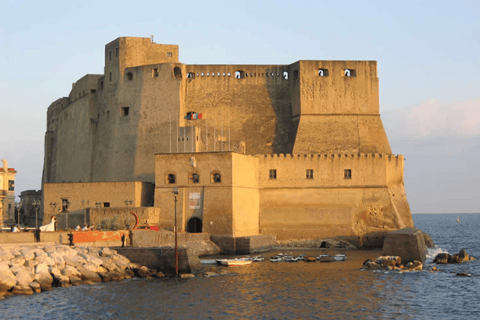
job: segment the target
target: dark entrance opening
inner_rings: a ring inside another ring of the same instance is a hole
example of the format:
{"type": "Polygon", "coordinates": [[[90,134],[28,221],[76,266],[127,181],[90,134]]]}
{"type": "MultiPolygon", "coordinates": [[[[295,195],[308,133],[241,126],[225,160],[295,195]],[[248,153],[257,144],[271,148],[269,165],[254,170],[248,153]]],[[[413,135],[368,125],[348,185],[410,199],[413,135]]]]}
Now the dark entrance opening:
{"type": "Polygon", "coordinates": [[[201,233],[202,231],[202,221],[198,218],[192,218],[188,221],[187,226],[187,232],[190,233],[201,233]]]}

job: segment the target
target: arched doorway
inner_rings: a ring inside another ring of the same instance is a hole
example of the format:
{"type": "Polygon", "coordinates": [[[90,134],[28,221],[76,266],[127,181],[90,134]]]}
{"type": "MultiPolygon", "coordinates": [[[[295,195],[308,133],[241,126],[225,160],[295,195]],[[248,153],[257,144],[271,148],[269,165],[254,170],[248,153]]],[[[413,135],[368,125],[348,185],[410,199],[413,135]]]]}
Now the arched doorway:
{"type": "Polygon", "coordinates": [[[202,231],[202,220],[194,217],[189,220],[187,224],[187,232],[190,233],[201,233],[202,231]]]}

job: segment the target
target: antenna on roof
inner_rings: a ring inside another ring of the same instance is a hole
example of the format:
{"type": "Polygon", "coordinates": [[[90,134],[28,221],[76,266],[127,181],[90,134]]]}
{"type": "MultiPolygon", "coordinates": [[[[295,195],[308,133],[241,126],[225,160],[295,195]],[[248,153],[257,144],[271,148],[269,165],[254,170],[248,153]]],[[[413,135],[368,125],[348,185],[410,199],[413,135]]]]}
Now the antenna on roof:
{"type": "Polygon", "coordinates": [[[154,34],[150,35],[151,39],[151,42],[154,43],[154,35],[152,35],[154,34]]]}

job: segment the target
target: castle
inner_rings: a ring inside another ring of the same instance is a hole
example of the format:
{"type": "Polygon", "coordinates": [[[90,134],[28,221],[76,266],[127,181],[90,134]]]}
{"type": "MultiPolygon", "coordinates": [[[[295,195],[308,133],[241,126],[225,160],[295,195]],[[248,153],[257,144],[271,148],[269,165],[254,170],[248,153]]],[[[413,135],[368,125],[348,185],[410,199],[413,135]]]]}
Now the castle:
{"type": "Polygon", "coordinates": [[[178,188],[179,229],[192,232],[200,231],[232,237],[272,235],[280,239],[344,236],[361,238],[365,235],[413,226],[403,182],[404,157],[393,155],[379,115],[379,86],[376,61],[340,61],[302,60],[289,65],[189,65],[178,62],[178,45],[155,44],[150,38],[121,37],[106,45],[104,75],[86,75],[73,84],[70,95],[52,103],[48,108],[43,179],[45,213],[53,203],[64,212],[64,203],[69,203],[70,211],[83,210],[87,200],[90,207],[139,208],[156,207],[154,223],[166,229],[173,229],[174,207],[172,188],[178,188]]]}

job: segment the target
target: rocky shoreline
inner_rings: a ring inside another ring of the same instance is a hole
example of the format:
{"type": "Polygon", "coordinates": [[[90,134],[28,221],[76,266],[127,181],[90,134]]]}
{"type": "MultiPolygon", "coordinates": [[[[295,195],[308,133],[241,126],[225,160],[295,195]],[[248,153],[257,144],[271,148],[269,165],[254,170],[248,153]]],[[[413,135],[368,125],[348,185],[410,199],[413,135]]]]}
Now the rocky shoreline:
{"type": "Polygon", "coordinates": [[[359,249],[354,245],[347,240],[339,239],[293,239],[289,240],[277,240],[274,245],[274,248],[286,248],[319,249],[323,248],[340,249],[348,249],[352,250],[359,249]]]}
{"type": "MultiPolygon", "coordinates": [[[[132,262],[127,258],[108,248],[88,247],[71,247],[63,245],[21,245],[8,247],[0,247],[0,300],[9,295],[28,295],[50,290],[54,287],[65,287],[128,279],[133,277],[152,278],[161,278],[166,277],[163,273],[132,262]]],[[[229,272],[223,271],[221,272],[206,272],[203,276],[215,276],[229,272]]],[[[192,274],[180,274],[180,278],[196,277],[192,274]]]]}

